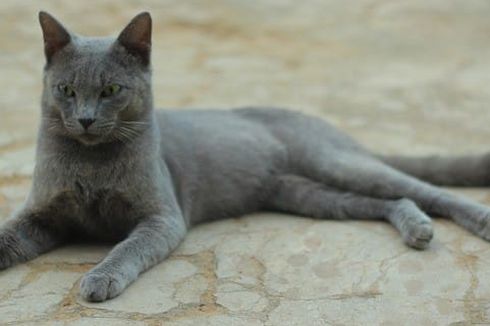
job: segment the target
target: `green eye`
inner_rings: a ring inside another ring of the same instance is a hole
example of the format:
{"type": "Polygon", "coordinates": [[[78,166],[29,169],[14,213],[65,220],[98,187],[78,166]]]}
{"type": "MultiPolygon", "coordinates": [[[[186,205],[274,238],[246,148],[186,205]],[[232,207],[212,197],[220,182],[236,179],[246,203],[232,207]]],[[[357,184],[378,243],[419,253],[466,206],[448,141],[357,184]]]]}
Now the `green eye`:
{"type": "Polygon", "coordinates": [[[109,85],[104,88],[101,93],[101,97],[109,97],[119,92],[121,88],[121,86],[116,84],[111,84],[113,85],[109,85]]]}
{"type": "Polygon", "coordinates": [[[62,94],[67,97],[73,97],[75,96],[75,92],[72,86],[62,84],[58,86],[59,89],[62,94]]]}

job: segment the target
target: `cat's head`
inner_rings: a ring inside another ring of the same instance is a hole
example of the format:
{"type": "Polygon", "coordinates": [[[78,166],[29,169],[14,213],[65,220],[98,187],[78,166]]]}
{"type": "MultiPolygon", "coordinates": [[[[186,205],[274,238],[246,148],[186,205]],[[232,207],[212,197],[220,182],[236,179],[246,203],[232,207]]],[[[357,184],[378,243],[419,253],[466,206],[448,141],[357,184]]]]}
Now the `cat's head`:
{"type": "Polygon", "coordinates": [[[148,12],[142,13],[133,18],[117,38],[107,37],[83,37],[72,33],[48,13],[40,12],[39,19],[43,34],[46,63],[44,71],[44,85],[42,101],[43,115],[43,125],[46,130],[59,135],[73,138],[86,145],[93,145],[105,142],[118,141],[127,142],[141,134],[148,126],[152,108],[151,74],[150,63],[151,41],[151,18],[148,12]]]}

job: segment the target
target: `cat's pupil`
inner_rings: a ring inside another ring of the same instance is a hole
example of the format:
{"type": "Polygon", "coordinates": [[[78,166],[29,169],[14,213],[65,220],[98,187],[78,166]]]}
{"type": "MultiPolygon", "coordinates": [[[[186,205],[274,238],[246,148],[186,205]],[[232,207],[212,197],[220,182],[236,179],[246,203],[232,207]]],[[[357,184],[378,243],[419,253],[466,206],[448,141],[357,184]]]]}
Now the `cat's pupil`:
{"type": "Polygon", "coordinates": [[[75,92],[71,86],[67,85],[59,85],[59,88],[62,93],[67,97],[71,97],[75,96],[75,92]]]}
{"type": "Polygon", "coordinates": [[[107,97],[111,96],[115,94],[120,90],[120,86],[115,84],[107,86],[103,89],[103,90],[101,94],[102,97],[107,97]]]}

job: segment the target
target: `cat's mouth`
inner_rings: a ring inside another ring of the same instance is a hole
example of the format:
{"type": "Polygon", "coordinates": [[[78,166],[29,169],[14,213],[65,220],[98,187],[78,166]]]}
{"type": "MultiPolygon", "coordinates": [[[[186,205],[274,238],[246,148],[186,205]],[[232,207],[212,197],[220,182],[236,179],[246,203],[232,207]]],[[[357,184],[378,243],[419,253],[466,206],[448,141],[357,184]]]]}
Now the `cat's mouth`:
{"type": "Polygon", "coordinates": [[[98,135],[87,132],[85,132],[77,136],[77,139],[82,143],[86,145],[94,145],[99,143],[102,141],[103,137],[102,135],[98,135]]]}
{"type": "Polygon", "coordinates": [[[94,130],[85,130],[80,132],[80,131],[75,135],[74,135],[77,140],[86,145],[95,145],[104,142],[108,141],[108,138],[110,138],[110,135],[113,131],[113,127],[109,128],[106,128],[94,130]]]}
{"type": "Polygon", "coordinates": [[[80,137],[84,139],[94,141],[101,138],[101,136],[99,135],[94,134],[86,132],[80,135],[80,137]]]}
{"type": "Polygon", "coordinates": [[[85,145],[95,145],[107,141],[108,136],[113,132],[114,128],[113,124],[108,125],[103,128],[98,127],[96,128],[88,128],[84,130],[80,128],[74,127],[69,123],[64,125],[66,129],[71,136],[81,143],[85,145]]]}

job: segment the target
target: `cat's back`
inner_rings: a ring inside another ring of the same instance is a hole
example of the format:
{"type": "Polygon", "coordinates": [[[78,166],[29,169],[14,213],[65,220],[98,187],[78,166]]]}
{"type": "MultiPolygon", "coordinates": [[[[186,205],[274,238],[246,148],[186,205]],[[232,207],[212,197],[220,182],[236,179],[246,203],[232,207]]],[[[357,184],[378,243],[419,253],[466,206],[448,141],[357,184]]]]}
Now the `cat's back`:
{"type": "Polygon", "coordinates": [[[181,151],[186,149],[193,150],[197,148],[209,150],[217,149],[224,155],[231,155],[238,150],[248,154],[264,152],[288,151],[293,154],[295,147],[301,148],[305,143],[314,144],[331,151],[365,151],[361,145],[349,136],[320,118],[285,109],[261,107],[243,107],[229,110],[186,109],[176,110],[161,110],[157,111],[159,123],[161,129],[163,146],[170,149],[175,146],[179,146],[181,151]]]}
{"type": "Polygon", "coordinates": [[[260,143],[261,147],[266,146],[277,146],[278,142],[266,126],[241,115],[237,110],[199,109],[182,109],[180,110],[158,110],[157,115],[161,132],[162,142],[165,147],[170,146],[177,145],[185,147],[215,148],[228,149],[231,145],[234,150],[241,148],[250,146],[255,149],[259,149],[255,146],[260,143]]]}
{"type": "Polygon", "coordinates": [[[306,144],[315,144],[321,148],[332,152],[340,150],[343,151],[365,151],[360,144],[348,135],[333,126],[322,118],[287,109],[264,107],[244,107],[233,110],[236,114],[249,120],[254,121],[264,126],[275,136],[288,146],[290,152],[302,152],[293,150],[296,146],[299,150],[306,144]]]}
{"type": "Polygon", "coordinates": [[[189,132],[193,131],[201,133],[209,133],[208,136],[215,135],[219,135],[225,132],[229,137],[231,133],[238,132],[241,130],[251,131],[252,129],[257,132],[262,132],[266,131],[261,125],[237,113],[237,109],[228,110],[222,109],[166,109],[164,110],[157,110],[157,115],[160,127],[163,132],[177,128],[182,131],[189,132]]]}

